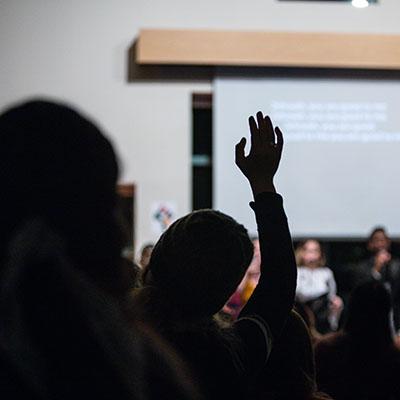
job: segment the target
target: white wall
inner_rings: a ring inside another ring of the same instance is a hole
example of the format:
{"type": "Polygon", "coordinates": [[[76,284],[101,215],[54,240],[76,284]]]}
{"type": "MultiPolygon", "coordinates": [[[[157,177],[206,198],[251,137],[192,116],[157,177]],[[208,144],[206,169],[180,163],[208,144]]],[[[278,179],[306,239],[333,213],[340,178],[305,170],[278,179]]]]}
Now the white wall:
{"type": "Polygon", "coordinates": [[[191,92],[211,92],[211,82],[174,82],[128,83],[126,78],[128,50],[141,28],[172,28],[341,32],[400,33],[400,5],[398,0],[379,0],[379,4],[365,9],[356,9],[344,3],[297,2],[289,3],[273,0],[250,0],[242,1],[228,0],[75,0],[0,0],[0,108],[27,97],[44,95],[67,101],[83,109],[103,127],[117,148],[122,166],[121,182],[133,182],[137,185],[136,230],[137,245],[157,238],[150,228],[150,206],[152,201],[167,200],[176,203],[178,214],[182,215],[190,210],[191,92]]]}

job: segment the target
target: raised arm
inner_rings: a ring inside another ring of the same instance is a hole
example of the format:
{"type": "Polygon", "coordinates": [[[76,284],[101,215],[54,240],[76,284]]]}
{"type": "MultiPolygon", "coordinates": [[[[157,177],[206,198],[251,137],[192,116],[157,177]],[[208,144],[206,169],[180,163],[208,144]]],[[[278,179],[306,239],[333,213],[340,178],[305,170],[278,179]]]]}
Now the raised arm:
{"type": "Polygon", "coordinates": [[[279,334],[292,308],[295,295],[297,271],[291,238],[282,202],[282,198],[275,190],[273,179],[280,163],[283,145],[283,134],[277,126],[274,130],[270,117],[257,112],[257,123],[253,117],[249,119],[251,138],[251,147],[249,155],[245,157],[244,148],[247,140],[243,137],[236,147],[236,164],[249,181],[255,201],[250,204],[255,212],[259,235],[261,256],[261,277],[255,290],[238,318],[255,315],[265,320],[274,338],[279,334]]]}
{"type": "Polygon", "coordinates": [[[244,150],[246,143],[244,136],[236,146],[236,164],[249,181],[253,193],[254,199],[259,193],[266,192],[271,192],[276,193],[273,181],[274,176],[278,168],[280,162],[283,146],[283,134],[277,126],[274,131],[270,118],[267,115],[264,119],[262,112],[257,112],[257,123],[252,115],[249,120],[251,139],[251,147],[249,155],[245,156],[244,150]]]}

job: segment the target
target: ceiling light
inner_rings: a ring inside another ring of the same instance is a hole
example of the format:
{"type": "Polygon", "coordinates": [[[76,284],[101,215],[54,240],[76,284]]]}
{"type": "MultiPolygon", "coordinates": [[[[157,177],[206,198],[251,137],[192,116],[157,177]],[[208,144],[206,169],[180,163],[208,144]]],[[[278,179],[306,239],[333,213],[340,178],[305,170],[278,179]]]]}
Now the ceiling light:
{"type": "Polygon", "coordinates": [[[350,3],[355,7],[360,8],[364,8],[371,4],[377,4],[379,0],[279,0],[277,1],[294,2],[301,2],[308,3],[306,2],[326,3],[335,3],[333,2],[339,3],[337,2],[346,3],[350,3]]]}
{"type": "Polygon", "coordinates": [[[365,0],[352,0],[352,5],[357,8],[365,8],[369,6],[369,1],[365,0]]]}

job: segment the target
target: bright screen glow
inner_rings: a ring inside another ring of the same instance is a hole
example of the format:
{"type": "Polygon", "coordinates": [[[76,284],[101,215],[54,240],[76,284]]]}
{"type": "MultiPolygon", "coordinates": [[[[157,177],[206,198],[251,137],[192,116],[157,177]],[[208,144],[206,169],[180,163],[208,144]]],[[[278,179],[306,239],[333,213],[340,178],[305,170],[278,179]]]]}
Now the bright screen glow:
{"type": "Polygon", "coordinates": [[[348,238],[365,237],[375,225],[385,225],[392,237],[400,237],[400,116],[400,83],[396,81],[290,78],[234,78],[220,76],[214,81],[214,207],[232,216],[245,225],[252,234],[256,233],[254,217],[248,204],[252,197],[246,180],[234,164],[234,147],[243,135],[249,139],[248,118],[259,110],[271,116],[274,124],[279,126],[284,134],[285,144],[280,168],[275,180],[277,191],[282,194],[293,237],[348,238]]]}

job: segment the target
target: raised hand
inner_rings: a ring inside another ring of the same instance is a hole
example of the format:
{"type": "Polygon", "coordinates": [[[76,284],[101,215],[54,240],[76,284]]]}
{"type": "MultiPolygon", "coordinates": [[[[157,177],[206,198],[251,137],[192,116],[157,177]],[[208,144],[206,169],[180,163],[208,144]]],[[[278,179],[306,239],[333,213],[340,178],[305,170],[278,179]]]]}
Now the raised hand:
{"type": "Polygon", "coordinates": [[[244,152],[246,143],[246,139],[242,138],[240,142],[236,145],[236,164],[249,181],[255,197],[258,193],[267,191],[271,192],[275,192],[273,181],[274,176],[278,168],[281,157],[283,145],[283,138],[282,133],[278,127],[273,128],[271,120],[269,116],[263,117],[262,112],[257,112],[257,123],[252,115],[249,120],[251,139],[251,148],[247,157],[244,152]]]}

